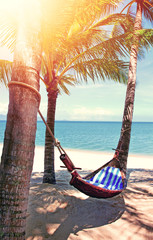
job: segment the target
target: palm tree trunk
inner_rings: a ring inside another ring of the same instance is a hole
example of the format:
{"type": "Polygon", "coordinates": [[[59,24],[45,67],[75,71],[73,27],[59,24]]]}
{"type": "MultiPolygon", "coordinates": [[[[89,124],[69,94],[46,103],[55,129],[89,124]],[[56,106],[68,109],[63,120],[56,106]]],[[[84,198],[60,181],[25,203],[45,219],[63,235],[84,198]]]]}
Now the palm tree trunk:
{"type": "Polygon", "coordinates": [[[126,171],[127,161],[129,149],[131,134],[132,120],[133,116],[134,102],[135,95],[136,79],[137,62],[137,58],[139,42],[139,36],[135,34],[135,31],[141,29],[142,17],[142,8],[141,1],[138,1],[137,6],[137,11],[135,21],[134,29],[133,44],[132,44],[130,57],[129,70],[128,81],[126,95],[124,111],[122,123],[122,126],[120,138],[117,148],[118,149],[122,150],[124,152],[120,152],[119,157],[120,162],[125,174],[126,174],[126,171]]]}
{"type": "MultiPolygon", "coordinates": [[[[46,127],[45,145],[45,149],[44,166],[44,170],[43,183],[47,183],[54,184],[56,183],[54,165],[54,141],[50,135],[46,127]]],[[[58,90],[56,90],[50,89],[48,92],[48,102],[47,119],[47,123],[53,134],[54,134],[55,113],[56,107],[56,102],[58,94],[58,90]]]]}
{"type": "MultiPolygon", "coordinates": [[[[38,94],[28,88],[22,87],[20,85],[12,84],[9,90],[9,104],[3,150],[0,168],[0,207],[1,205],[0,214],[0,238],[4,240],[12,239],[20,240],[24,240],[25,238],[26,213],[27,209],[30,181],[33,164],[35,141],[37,114],[39,103],[38,94]]],[[[30,85],[39,91],[39,73],[41,65],[41,55],[40,32],[41,27],[40,16],[40,3],[36,0],[31,0],[29,6],[27,0],[24,10],[21,14],[22,20],[19,24],[18,34],[14,59],[11,82],[21,82],[30,85]]]]}

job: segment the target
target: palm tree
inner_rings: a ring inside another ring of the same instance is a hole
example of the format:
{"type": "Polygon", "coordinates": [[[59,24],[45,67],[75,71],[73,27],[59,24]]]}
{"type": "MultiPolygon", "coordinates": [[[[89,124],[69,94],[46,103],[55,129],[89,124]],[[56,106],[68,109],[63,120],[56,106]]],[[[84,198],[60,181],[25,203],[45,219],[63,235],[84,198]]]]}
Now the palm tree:
{"type": "MultiPolygon", "coordinates": [[[[132,31],[132,23],[131,18],[128,19],[124,14],[123,16],[116,14],[104,18],[96,23],[92,23],[87,26],[82,27],[75,19],[68,32],[64,35],[60,37],[60,45],[58,46],[52,44],[51,51],[48,55],[49,56],[44,55],[43,58],[44,63],[43,74],[45,77],[41,80],[45,83],[48,94],[47,123],[53,134],[54,134],[54,127],[56,106],[56,102],[58,95],[62,90],[67,94],[69,94],[66,84],[72,85],[77,84],[81,80],[87,82],[90,77],[94,82],[100,77],[103,81],[106,78],[121,82],[126,82],[126,70],[127,66],[125,62],[119,60],[118,55],[123,56],[128,52],[129,46],[129,40],[127,43],[126,40],[127,32],[117,35],[112,38],[108,38],[106,30],[99,29],[103,26],[122,23],[122,29],[127,29],[132,31]],[[50,65],[53,68],[49,69],[50,65]],[[51,59],[49,55],[51,54],[51,59]]],[[[45,147],[44,170],[43,183],[55,183],[54,158],[54,140],[46,127],[45,147]]]]}
{"type": "Polygon", "coordinates": [[[1,208],[0,215],[0,233],[1,239],[25,239],[26,212],[27,208],[29,188],[33,162],[35,142],[37,112],[39,107],[39,73],[41,66],[41,37],[40,32],[41,28],[40,13],[40,2],[35,0],[31,1],[26,1],[23,12],[21,12],[19,25],[17,37],[15,53],[9,92],[9,104],[5,134],[2,157],[0,167],[0,204],[1,208]],[[34,92],[33,88],[36,89],[34,92]]]}
{"type": "Polygon", "coordinates": [[[120,139],[117,148],[121,150],[119,156],[119,158],[122,164],[122,168],[126,174],[126,170],[127,160],[128,154],[130,141],[132,122],[135,93],[136,81],[137,59],[139,48],[139,44],[141,40],[140,37],[142,25],[142,14],[147,19],[152,22],[153,20],[153,13],[152,9],[153,5],[153,1],[145,0],[133,0],[125,6],[121,13],[127,8],[129,8],[128,9],[127,13],[130,14],[131,8],[133,3],[137,3],[137,8],[136,12],[135,21],[133,32],[133,39],[131,49],[130,57],[129,70],[127,88],[125,103],[124,111],[123,116],[121,132],[120,139]]]}

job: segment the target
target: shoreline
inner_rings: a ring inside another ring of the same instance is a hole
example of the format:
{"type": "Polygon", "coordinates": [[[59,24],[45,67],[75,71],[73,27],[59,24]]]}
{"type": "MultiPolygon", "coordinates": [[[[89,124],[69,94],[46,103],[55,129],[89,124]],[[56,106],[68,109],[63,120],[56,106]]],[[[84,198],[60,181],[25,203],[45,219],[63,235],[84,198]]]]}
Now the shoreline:
{"type": "MultiPolygon", "coordinates": [[[[92,153],[99,154],[112,155],[112,157],[114,152],[115,152],[114,150],[106,151],[98,150],[84,149],[74,148],[70,148],[64,147],[62,146],[64,150],[68,151],[83,152],[92,153]]],[[[135,157],[139,156],[142,157],[140,156],[145,157],[149,157],[147,158],[153,157],[153,152],[152,154],[148,153],[150,154],[144,153],[131,153],[133,152],[129,153],[130,156],[135,157]]],[[[35,145],[35,148],[43,148],[44,150],[44,146],[40,145],[35,145]]],[[[2,148],[3,144],[4,143],[0,142],[0,153],[2,152],[2,148]]],[[[56,150],[56,147],[55,148],[56,150]]]]}
{"type": "MultiPolygon", "coordinates": [[[[66,153],[67,153],[73,162],[76,167],[81,167],[82,169],[89,170],[93,170],[98,168],[113,158],[114,151],[110,152],[94,151],[90,150],[74,149],[69,149],[65,148],[66,153]]],[[[153,169],[153,155],[137,154],[129,154],[127,164],[127,168],[144,169],[153,169]]],[[[36,145],[35,150],[34,162],[33,167],[33,172],[43,172],[44,160],[44,146],[40,146],[36,145]]],[[[59,157],[60,155],[56,147],[55,149],[55,171],[61,170],[60,166],[63,165],[59,157]]],[[[2,148],[3,144],[1,142],[0,144],[0,154],[2,154],[2,148]]]]}

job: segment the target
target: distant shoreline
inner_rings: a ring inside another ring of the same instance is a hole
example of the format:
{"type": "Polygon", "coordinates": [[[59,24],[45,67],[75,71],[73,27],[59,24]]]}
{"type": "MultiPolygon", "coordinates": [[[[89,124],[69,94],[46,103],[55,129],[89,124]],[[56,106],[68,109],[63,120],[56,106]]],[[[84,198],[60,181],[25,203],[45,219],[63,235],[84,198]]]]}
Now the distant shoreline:
{"type": "MultiPolygon", "coordinates": [[[[65,122],[71,123],[75,122],[77,123],[81,122],[79,123],[89,123],[87,122],[92,123],[122,123],[122,121],[109,121],[111,120],[105,121],[107,120],[103,121],[97,121],[83,120],[55,120],[55,122],[62,122],[67,123],[65,122]]],[[[153,121],[133,121],[133,123],[144,123],[153,124],[153,121]]],[[[6,118],[4,119],[0,119],[0,121],[6,122],[6,118]]],[[[44,122],[40,119],[38,119],[37,122],[44,122]]]]}

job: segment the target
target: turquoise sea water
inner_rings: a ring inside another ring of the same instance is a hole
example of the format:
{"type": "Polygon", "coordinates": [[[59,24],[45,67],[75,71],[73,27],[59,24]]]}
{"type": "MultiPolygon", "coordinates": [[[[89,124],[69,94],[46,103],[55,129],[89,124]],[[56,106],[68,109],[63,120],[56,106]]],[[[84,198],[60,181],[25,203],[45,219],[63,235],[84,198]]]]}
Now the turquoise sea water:
{"type": "MultiPolygon", "coordinates": [[[[55,136],[61,143],[62,147],[72,149],[77,149],[99,151],[112,152],[112,148],[116,148],[120,134],[121,122],[88,122],[60,121],[56,121],[55,126],[55,136]]],[[[132,131],[130,147],[130,153],[139,154],[149,155],[153,155],[153,122],[148,123],[146,122],[134,122],[132,126],[132,131]]],[[[36,145],[43,146],[45,137],[45,127],[44,122],[38,121],[37,126],[36,141],[36,145]]],[[[3,141],[4,133],[5,129],[6,121],[0,121],[0,143],[4,142],[3,141]]]]}

